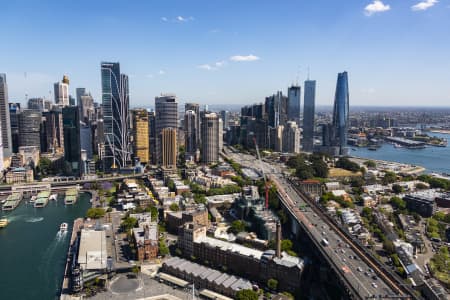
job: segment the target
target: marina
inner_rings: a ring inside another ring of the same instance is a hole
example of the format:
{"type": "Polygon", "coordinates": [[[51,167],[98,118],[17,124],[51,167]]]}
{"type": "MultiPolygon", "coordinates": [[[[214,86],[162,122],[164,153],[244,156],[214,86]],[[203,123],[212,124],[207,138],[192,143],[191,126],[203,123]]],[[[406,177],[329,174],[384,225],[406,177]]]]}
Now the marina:
{"type": "Polygon", "coordinates": [[[37,208],[41,208],[45,207],[48,203],[49,198],[50,194],[50,192],[48,191],[41,191],[43,192],[39,192],[39,195],[38,193],[37,198],[34,203],[34,207],[37,208]]]}
{"type": "Polygon", "coordinates": [[[2,207],[2,210],[5,211],[11,211],[15,209],[20,203],[23,198],[23,193],[19,192],[15,192],[8,196],[5,202],[2,207]]]}
{"type": "Polygon", "coordinates": [[[75,188],[74,188],[67,190],[65,193],[64,203],[67,205],[72,205],[76,203],[77,198],[78,194],[78,190],[75,188]]]}

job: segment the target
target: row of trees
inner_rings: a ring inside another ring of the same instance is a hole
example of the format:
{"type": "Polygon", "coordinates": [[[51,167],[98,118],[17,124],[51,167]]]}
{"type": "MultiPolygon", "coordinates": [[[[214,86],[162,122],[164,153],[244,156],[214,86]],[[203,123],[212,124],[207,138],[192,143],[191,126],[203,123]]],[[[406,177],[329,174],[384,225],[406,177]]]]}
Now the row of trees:
{"type": "Polygon", "coordinates": [[[316,177],[323,178],[328,177],[329,169],[327,163],[323,160],[327,157],[321,154],[315,154],[307,155],[302,153],[290,158],[286,164],[289,168],[295,169],[295,174],[299,179],[304,180],[316,177]]]}

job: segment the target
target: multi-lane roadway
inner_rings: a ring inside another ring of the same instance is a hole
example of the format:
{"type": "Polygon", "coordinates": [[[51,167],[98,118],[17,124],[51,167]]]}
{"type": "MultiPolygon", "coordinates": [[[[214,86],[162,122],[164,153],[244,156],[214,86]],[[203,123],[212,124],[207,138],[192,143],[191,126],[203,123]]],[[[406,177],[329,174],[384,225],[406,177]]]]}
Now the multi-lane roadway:
{"type": "Polygon", "coordinates": [[[333,224],[321,216],[318,211],[308,207],[305,201],[288,181],[282,176],[283,166],[276,164],[264,162],[258,162],[253,156],[240,153],[234,153],[230,151],[226,151],[226,155],[245,167],[249,167],[257,169],[264,172],[277,187],[278,193],[285,206],[308,233],[315,243],[326,256],[343,278],[361,298],[382,297],[389,298],[408,297],[401,292],[397,284],[389,278],[374,264],[370,262],[362,251],[353,245],[351,241],[333,224]],[[306,209],[300,209],[300,207],[306,207],[306,209]],[[322,242],[325,238],[326,242],[322,242]]]}

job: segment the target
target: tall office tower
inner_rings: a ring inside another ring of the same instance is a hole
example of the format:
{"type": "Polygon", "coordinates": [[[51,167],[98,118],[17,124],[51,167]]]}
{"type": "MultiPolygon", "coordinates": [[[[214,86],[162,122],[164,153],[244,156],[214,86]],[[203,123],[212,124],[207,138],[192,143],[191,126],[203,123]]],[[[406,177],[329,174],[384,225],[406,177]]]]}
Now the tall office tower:
{"type": "MultiPolygon", "coordinates": [[[[2,137],[2,133],[0,129],[0,172],[3,172],[4,166],[3,159],[4,161],[3,156],[3,152],[2,137]]],[[[1,123],[0,126],[1,128],[1,123]]]]}
{"type": "Polygon", "coordinates": [[[79,96],[80,97],[80,101],[78,105],[80,112],[80,117],[81,121],[87,124],[94,119],[95,115],[94,100],[90,93],[79,96]]]}
{"type": "Polygon", "coordinates": [[[219,116],[215,113],[205,113],[202,117],[201,126],[202,144],[201,159],[203,163],[208,164],[214,163],[218,162],[219,158],[219,116]]]}
{"type": "Polygon", "coordinates": [[[223,130],[224,132],[223,122],[221,118],[219,118],[219,128],[218,137],[219,149],[219,153],[221,153],[223,149],[223,130]]]}
{"type": "MultiPolygon", "coordinates": [[[[162,144],[161,137],[162,137],[161,133],[164,128],[172,128],[176,131],[178,124],[178,105],[176,96],[174,95],[167,94],[155,98],[155,121],[157,141],[156,149],[157,159],[157,163],[163,163],[162,156],[161,146],[162,144]]],[[[176,133],[175,136],[176,139],[176,133]]]]}
{"type": "Polygon", "coordinates": [[[81,96],[86,95],[87,95],[86,90],[86,88],[76,88],[76,96],[77,106],[80,106],[81,102],[81,96]]]}
{"type": "Polygon", "coordinates": [[[9,103],[10,124],[11,126],[12,146],[12,152],[14,153],[18,153],[19,141],[19,121],[20,107],[20,103],[9,103]]]}
{"type": "Polygon", "coordinates": [[[157,164],[158,156],[156,152],[156,146],[158,137],[156,133],[156,126],[155,121],[156,117],[154,111],[150,111],[149,113],[148,111],[149,129],[149,150],[150,162],[153,164],[157,164]]]}
{"type": "Polygon", "coordinates": [[[287,109],[288,98],[282,95],[282,91],[278,91],[277,93],[269,97],[266,97],[265,104],[265,110],[267,114],[268,122],[269,122],[268,126],[275,128],[280,125],[284,125],[287,120],[287,113],[288,107],[287,109]]]}
{"type": "Polygon", "coordinates": [[[185,113],[184,118],[185,143],[185,151],[187,156],[190,157],[194,157],[197,149],[197,143],[196,130],[197,120],[198,116],[196,115],[195,111],[191,110],[187,110],[185,113]]]}
{"type": "Polygon", "coordinates": [[[220,111],[220,116],[222,120],[222,128],[225,129],[227,128],[228,124],[228,116],[229,112],[225,110],[221,110],[223,111],[220,111]]]}
{"type": "Polygon", "coordinates": [[[288,88],[288,99],[287,110],[288,120],[296,122],[299,127],[300,125],[300,115],[301,91],[301,87],[297,85],[292,85],[292,86],[288,88]]]}
{"type": "Polygon", "coordinates": [[[88,160],[92,160],[93,158],[93,144],[92,133],[93,131],[90,125],[82,124],[80,126],[80,149],[85,151],[86,159],[88,160]]]}
{"type": "Polygon", "coordinates": [[[19,116],[19,147],[24,146],[34,146],[40,149],[40,127],[42,119],[42,115],[40,111],[27,109],[22,111],[19,116]]]}
{"type": "Polygon", "coordinates": [[[69,96],[69,105],[71,106],[75,106],[76,104],[76,99],[70,95],[69,96]]]}
{"type": "Polygon", "coordinates": [[[303,151],[308,152],[313,152],[314,142],[315,115],[315,100],[316,80],[306,80],[304,84],[304,101],[303,124],[303,140],[302,138],[303,151]]]}
{"type": "Polygon", "coordinates": [[[1,131],[3,150],[3,154],[0,158],[3,159],[3,157],[10,157],[12,154],[12,146],[11,129],[9,109],[8,94],[8,90],[6,78],[6,74],[0,74],[0,121],[1,131]]]}
{"type": "Polygon", "coordinates": [[[160,138],[161,142],[161,163],[162,167],[170,169],[175,169],[177,162],[177,132],[176,128],[170,127],[166,127],[161,130],[160,138]]]}
{"type": "Polygon", "coordinates": [[[138,157],[141,163],[147,164],[149,161],[149,152],[150,154],[149,145],[149,122],[148,113],[146,109],[132,109],[133,131],[133,139],[134,153],[134,157],[138,157]]]}
{"type": "Polygon", "coordinates": [[[282,152],[283,150],[283,139],[284,125],[280,125],[275,128],[275,146],[274,150],[278,152],[282,152]]]}
{"type": "Polygon", "coordinates": [[[288,121],[283,131],[283,152],[292,153],[300,153],[300,129],[295,121],[288,121]]]}
{"type": "Polygon", "coordinates": [[[196,116],[196,126],[195,124],[196,132],[195,131],[196,138],[196,147],[199,148],[201,144],[201,122],[200,109],[199,104],[195,103],[186,103],[185,106],[185,112],[189,110],[194,111],[196,116]]]}
{"type": "Polygon", "coordinates": [[[42,121],[43,119],[42,128],[45,133],[43,137],[41,132],[41,152],[49,152],[64,153],[64,140],[63,121],[63,117],[61,109],[62,108],[56,107],[52,110],[47,112],[42,113],[43,116],[42,121]]]}
{"type": "Polygon", "coordinates": [[[43,111],[44,111],[44,99],[42,98],[30,98],[29,100],[28,98],[27,107],[29,109],[43,111]]]}
{"type": "Polygon", "coordinates": [[[68,78],[65,74],[62,81],[54,84],[54,90],[55,104],[62,107],[67,106],[70,104],[69,97],[69,80],[68,78]]]}
{"type": "Polygon", "coordinates": [[[74,106],[67,106],[62,108],[63,121],[64,143],[64,156],[65,162],[69,163],[70,165],[71,174],[77,176],[81,176],[81,155],[80,132],[80,127],[79,112],[78,107],[74,106]]]}
{"type": "Polygon", "coordinates": [[[130,137],[129,126],[130,128],[129,109],[129,101],[128,76],[120,73],[120,67],[119,63],[101,62],[102,91],[102,99],[105,142],[105,149],[104,162],[106,170],[120,168],[124,168],[131,160],[130,137]]]}
{"type": "Polygon", "coordinates": [[[343,72],[338,74],[335,97],[334,104],[333,115],[333,119],[332,124],[334,132],[333,145],[339,148],[339,155],[346,155],[348,151],[347,144],[348,131],[349,119],[349,95],[348,80],[348,76],[347,72],[343,72]]]}

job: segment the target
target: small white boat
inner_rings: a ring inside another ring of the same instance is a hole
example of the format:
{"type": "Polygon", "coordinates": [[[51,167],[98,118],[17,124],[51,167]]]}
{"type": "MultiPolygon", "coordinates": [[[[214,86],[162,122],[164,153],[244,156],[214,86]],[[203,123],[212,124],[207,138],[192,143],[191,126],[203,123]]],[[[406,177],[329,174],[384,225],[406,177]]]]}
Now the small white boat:
{"type": "Polygon", "coordinates": [[[68,228],[68,224],[66,223],[62,223],[60,226],[60,232],[62,233],[66,232],[68,228]]]}
{"type": "Polygon", "coordinates": [[[49,198],[49,200],[53,200],[56,201],[58,196],[58,194],[52,194],[49,198]]]}
{"type": "Polygon", "coordinates": [[[395,143],[394,146],[394,148],[403,148],[403,146],[399,144],[395,143]]]}
{"type": "Polygon", "coordinates": [[[34,203],[37,198],[37,195],[33,195],[33,197],[32,195],[29,201],[30,203],[34,203]]]}

